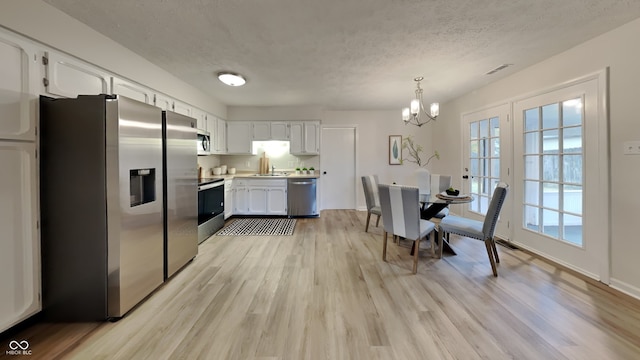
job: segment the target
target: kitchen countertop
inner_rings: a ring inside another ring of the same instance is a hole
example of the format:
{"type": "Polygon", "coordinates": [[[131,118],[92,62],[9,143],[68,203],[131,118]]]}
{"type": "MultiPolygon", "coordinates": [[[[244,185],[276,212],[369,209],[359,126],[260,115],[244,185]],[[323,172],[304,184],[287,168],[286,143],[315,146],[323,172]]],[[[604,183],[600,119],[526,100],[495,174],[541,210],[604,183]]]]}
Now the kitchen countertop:
{"type": "Polygon", "coordinates": [[[265,179],[276,178],[280,179],[285,178],[318,178],[321,176],[317,173],[311,174],[295,174],[295,172],[287,173],[280,173],[276,172],[276,175],[258,175],[254,173],[246,173],[231,175],[224,175],[235,178],[252,178],[265,179]]]}
{"type": "Polygon", "coordinates": [[[276,175],[258,175],[253,172],[240,172],[242,173],[219,175],[213,175],[209,177],[228,179],[240,178],[245,179],[251,178],[252,179],[276,179],[299,178],[319,178],[320,176],[318,172],[316,172],[313,174],[295,174],[295,172],[276,172],[276,175]]]}

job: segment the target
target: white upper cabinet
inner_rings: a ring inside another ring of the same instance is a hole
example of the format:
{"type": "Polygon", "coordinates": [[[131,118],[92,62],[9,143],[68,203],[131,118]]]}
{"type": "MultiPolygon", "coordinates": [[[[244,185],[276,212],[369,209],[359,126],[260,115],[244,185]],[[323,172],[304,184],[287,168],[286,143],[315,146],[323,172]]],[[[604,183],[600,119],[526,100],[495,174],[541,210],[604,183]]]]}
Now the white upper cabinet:
{"type": "Polygon", "coordinates": [[[174,107],[173,111],[175,112],[183,115],[192,117],[192,113],[193,111],[192,107],[185,103],[183,103],[179,101],[174,101],[174,107]]]}
{"type": "Polygon", "coordinates": [[[109,94],[109,80],[111,76],[107,73],[102,71],[97,68],[68,56],[52,52],[44,52],[43,61],[45,68],[44,93],[59,97],[65,97],[74,98],[81,95],[109,94]]]}
{"type": "MultiPolygon", "coordinates": [[[[227,132],[226,121],[217,117],[215,120],[215,131],[212,135],[213,139],[213,143],[212,152],[216,154],[225,154],[227,151],[227,132]]],[[[211,124],[211,122],[208,123],[211,124]]]]}
{"type": "Polygon", "coordinates": [[[226,145],[228,154],[252,154],[252,139],[253,141],[252,123],[243,121],[228,121],[226,124],[227,129],[226,133],[227,133],[226,145]]]}
{"type": "Polygon", "coordinates": [[[290,139],[289,134],[289,124],[286,122],[271,122],[270,124],[271,136],[271,140],[288,140],[290,139]]]}
{"type": "Polygon", "coordinates": [[[262,121],[258,122],[253,122],[252,126],[253,136],[253,140],[270,140],[271,138],[271,131],[270,122],[266,121],[262,121]]]}
{"type": "Polygon", "coordinates": [[[0,141],[0,166],[3,170],[0,174],[0,215],[0,228],[2,232],[0,244],[0,283],[2,287],[0,294],[0,332],[5,330],[39,311],[41,307],[40,292],[41,281],[40,272],[40,260],[39,235],[37,227],[38,211],[37,176],[36,166],[37,162],[35,154],[36,143],[0,141]]]}
{"type": "Polygon", "coordinates": [[[148,104],[152,104],[153,98],[152,90],[141,85],[121,79],[115,77],[111,77],[111,88],[112,94],[116,94],[148,104]]]}
{"type": "Polygon", "coordinates": [[[37,75],[38,64],[37,59],[37,50],[26,43],[21,42],[13,37],[0,32],[0,77],[0,139],[25,140],[35,140],[35,107],[31,103],[36,104],[36,96],[39,79],[37,75]]]}
{"type": "Polygon", "coordinates": [[[254,121],[253,124],[253,140],[289,140],[289,128],[287,122],[280,122],[258,121],[254,121]]]}
{"type": "Polygon", "coordinates": [[[154,97],[154,103],[153,103],[155,106],[167,111],[173,111],[173,99],[165,95],[159,93],[155,93],[153,99],[154,97]]]}
{"type": "Polygon", "coordinates": [[[199,109],[195,108],[192,108],[191,115],[187,115],[194,118],[197,120],[197,128],[206,131],[211,132],[211,129],[208,128],[208,122],[207,118],[208,118],[207,114],[203,111],[199,109]]]}
{"type": "Polygon", "coordinates": [[[290,153],[297,155],[314,155],[319,154],[320,150],[319,148],[320,140],[320,123],[317,121],[307,121],[303,122],[294,122],[290,123],[290,153]]]}

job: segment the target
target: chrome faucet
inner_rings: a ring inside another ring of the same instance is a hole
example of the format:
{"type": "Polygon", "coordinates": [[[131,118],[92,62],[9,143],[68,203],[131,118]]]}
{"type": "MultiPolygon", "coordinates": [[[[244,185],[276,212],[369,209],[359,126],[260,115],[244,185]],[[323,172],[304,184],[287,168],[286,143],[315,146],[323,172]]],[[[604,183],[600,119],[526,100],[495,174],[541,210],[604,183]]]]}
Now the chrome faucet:
{"type": "Polygon", "coordinates": [[[276,175],[275,174],[275,167],[276,166],[272,165],[272,176],[276,175]]]}

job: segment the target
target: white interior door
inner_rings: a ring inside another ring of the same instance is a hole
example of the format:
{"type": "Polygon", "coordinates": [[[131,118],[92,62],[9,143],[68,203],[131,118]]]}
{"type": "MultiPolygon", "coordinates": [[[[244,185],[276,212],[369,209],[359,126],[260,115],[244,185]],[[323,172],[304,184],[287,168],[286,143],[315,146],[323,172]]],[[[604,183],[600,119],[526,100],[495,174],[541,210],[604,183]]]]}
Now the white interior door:
{"type": "MultiPolygon", "coordinates": [[[[497,106],[463,115],[462,126],[464,130],[463,153],[463,192],[471,194],[474,198],[473,202],[463,206],[462,216],[482,221],[488,209],[494,190],[499,182],[504,182],[512,186],[510,167],[512,163],[511,150],[511,131],[509,117],[510,107],[507,103],[497,106]]],[[[503,206],[496,230],[496,235],[505,240],[512,238],[509,228],[511,213],[512,196],[508,195],[503,206]]]]}
{"type": "Polygon", "coordinates": [[[356,209],[356,138],[357,130],[355,126],[335,127],[337,126],[323,126],[321,140],[322,144],[321,149],[321,199],[322,209],[356,209]]]}
{"type": "Polygon", "coordinates": [[[608,180],[606,96],[606,73],[602,72],[586,79],[548,92],[521,100],[514,103],[514,126],[515,142],[514,153],[515,198],[514,218],[514,242],[533,251],[594,278],[608,282],[609,266],[608,180]]]}

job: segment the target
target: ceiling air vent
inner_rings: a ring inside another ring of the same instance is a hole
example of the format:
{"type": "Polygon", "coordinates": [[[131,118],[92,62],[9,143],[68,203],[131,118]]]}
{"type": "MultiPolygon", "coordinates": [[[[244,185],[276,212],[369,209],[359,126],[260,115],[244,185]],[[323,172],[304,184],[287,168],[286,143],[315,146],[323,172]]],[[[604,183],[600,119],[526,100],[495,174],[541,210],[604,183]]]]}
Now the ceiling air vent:
{"type": "Polygon", "coordinates": [[[512,64],[503,64],[487,72],[485,75],[490,75],[495,73],[508,67],[514,65],[512,64]]]}

